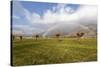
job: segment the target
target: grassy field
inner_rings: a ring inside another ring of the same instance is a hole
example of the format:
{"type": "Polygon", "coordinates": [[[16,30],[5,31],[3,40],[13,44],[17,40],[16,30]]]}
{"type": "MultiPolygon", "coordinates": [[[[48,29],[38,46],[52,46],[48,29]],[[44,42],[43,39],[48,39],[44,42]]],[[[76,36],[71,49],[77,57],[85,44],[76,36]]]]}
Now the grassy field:
{"type": "Polygon", "coordinates": [[[13,59],[12,63],[14,66],[17,65],[27,65],[48,64],[63,63],[81,62],[96,61],[97,59],[97,46],[96,39],[94,38],[90,38],[77,40],[73,38],[65,38],[61,41],[56,40],[58,39],[37,39],[39,40],[30,39],[16,40],[12,41],[12,61],[13,59]]]}

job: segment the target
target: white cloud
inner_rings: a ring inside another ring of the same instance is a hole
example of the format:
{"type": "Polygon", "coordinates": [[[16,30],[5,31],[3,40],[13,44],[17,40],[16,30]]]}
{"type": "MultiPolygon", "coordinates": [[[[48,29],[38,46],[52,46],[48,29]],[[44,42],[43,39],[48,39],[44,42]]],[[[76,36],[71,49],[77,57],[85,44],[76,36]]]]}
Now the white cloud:
{"type": "Polygon", "coordinates": [[[40,29],[41,28],[36,28],[31,26],[25,25],[13,25],[13,34],[16,35],[34,35],[39,34],[43,32],[45,31],[40,29]]]}
{"type": "Polygon", "coordinates": [[[20,17],[15,15],[12,17],[15,19],[20,19],[20,17]]]}
{"type": "Polygon", "coordinates": [[[55,23],[62,22],[62,21],[67,23],[67,22],[71,21],[75,21],[78,20],[78,22],[81,18],[81,20],[84,19],[82,20],[87,19],[87,20],[90,19],[88,20],[92,19],[96,19],[97,17],[97,6],[91,6],[85,5],[87,6],[83,5],[80,5],[80,6],[77,11],[75,11],[75,12],[73,11],[75,10],[70,7],[69,6],[65,7],[67,5],[65,4],[59,4],[56,6],[52,7],[53,10],[49,10],[49,9],[44,13],[42,17],[37,13],[36,14],[33,10],[33,13],[30,13],[27,9],[23,8],[21,4],[18,2],[14,2],[14,7],[16,7],[16,9],[13,9],[16,11],[25,16],[27,20],[31,22],[32,23],[44,23],[42,24],[47,23],[45,24],[51,23],[55,23]],[[74,12],[75,13],[70,14],[69,12],[74,12]],[[54,12],[55,11],[57,12],[54,12]]]}
{"type": "Polygon", "coordinates": [[[84,19],[88,20],[91,20],[92,18],[92,20],[97,18],[97,7],[95,6],[87,6],[81,5],[81,7],[75,12],[74,11],[71,7],[66,7],[65,9],[65,4],[62,5],[62,4],[59,5],[58,3],[58,6],[51,8],[54,10],[47,10],[44,14],[42,18],[40,18],[40,15],[33,12],[31,19],[32,18],[31,22],[32,20],[32,23],[44,23],[48,24],[53,23],[64,22],[68,23],[70,21],[79,21],[81,19],[82,20],[86,20],[84,19]],[[74,12],[74,13],[70,14],[69,12],[74,12]],[[53,11],[57,10],[56,11],[56,12],[53,11]]]}
{"type": "Polygon", "coordinates": [[[74,11],[72,8],[68,7],[64,9],[69,13],[73,13],[74,11]]]}
{"type": "Polygon", "coordinates": [[[32,19],[31,14],[28,10],[23,7],[19,1],[13,1],[13,15],[14,17],[16,13],[21,16],[21,20],[23,18],[25,18],[29,21],[32,19]],[[22,16],[23,16],[23,17],[22,18],[22,16]]]}
{"type": "MultiPolygon", "coordinates": [[[[90,21],[96,20],[97,18],[97,6],[81,6],[79,10],[78,10],[76,14],[79,16],[79,20],[84,21],[84,22],[89,20],[90,21]]],[[[90,22],[89,21],[89,23],[90,23],[90,22]]],[[[94,23],[95,23],[95,22],[94,21],[94,23]]]]}
{"type": "MultiPolygon", "coordinates": [[[[47,13],[46,12],[47,17],[45,18],[49,17],[50,19],[47,20],[50,21],[52,21],[53,24],[54,22],[57,23],[57,24],[50,27],[47,31],[47,32],[44,33],[44,37],[46,35],[53,34],[57,32],[64,33],[68,33],[70,29],[70,32],[72,29],[73,32],[79,30],[81,27],[83,30],[83,26],[85,31],[86,31],[86,28],[89,28],[83,25],[97,24],[97,6],[89,6],[81,5],[79,9],[75,12],[73,14],[69,14],[65,12],[63,8],[59,9],[60,11],[60,12],[58,15],[57,13],[53,14],[51,10],[51,13],[49,10],[49,14],[47,13]],[[55,17],[52,16],[55,15],[55,17]],[[58,20],[53,20],[56,19],[58,20]],[[58,23],[59,22],[61,23],[58,23]],[[78,27],[75,27],[76,26],[78,27]]],[[[46,22],[48,23],[50,22],[46,22]]],[[[94,26],[93,28],[95,28],[94,26]]],[[[69,10],[69,7],[68,8],[69,10]]],[[[70,10],[71,12],[71,9],[70,10]]],[[[88,32],[88,29],[87,30],[88,32]]]]}
{"type": "MultiPolygon", "coordinates": [[[[29,12],[27,9],[23,8],[23,6],[21,4],[17,3],[17,4],[15,3],[16,10],[15,8],[14,10],[18,12],[20,13],[18,14],[24,15],[22,16],[26,16],[25,17],[29,22],[30,23],[33,25],[36,23],[39,24],[44,24],[44,26],[46,25],[50,25],[47,29],[46,31],[50,32],[47,30],[51,29],[49,30],[54,30],[55,25],[55,23],[57,27],[57,24],[59,28],[60,27],[59,23],[60,25],[60,23],[65,24],[67,23],[68,26],[68,23],[80,24],[82,23],[89,24],[87,23],[91,24],[96,22],[97,20],[97,6],[94,6],[90,5],[92,6],[86,5],[87,6],[83,5],[79,5],[81,6],[76,10],[78,11],[76,11],[70,7],[69,6],[65,7],[67,5],[63,4],[59,4],[56,6],[52,7],[52,10],[49,9],[45,11],[46,12],[42,15],[44,16],[41,16],[37,13],[33,11],[33,13],[29,12]]],[[[29,32],[36,32],[41,30],[38,30],[38,26],[37,28],[32,27],[34,28],[30,27],[32,28],[22,27],[26,30],[25,31],[29,30],[27,31],[32,30],[29,32]]],[[[63,25],[61,26],[66,26],[67,25],[63,25]]],[[[74,27],[72,24],[73,28],[74,28],[74,27]]]]}
{"type": "Polygon", "coordinates": [[[40,15],[33,12],[32,16],[30,17],[33,19],[29,20],[33,22],[31,23],[41,23],[45,24],[52,23],[58,23],[63,21],[67,21],[65,22],[73,20],[77,17],[73,17],[77,15],[73,14],[74,15],[67,13],[69,12],[73,12],[74,10],[70,8],[72,7],[70,7],[65,8],[65,4],[59,4],[55,7],[52,7],[53,10],[47,10],[43,15],[41,19],[40,15]],[[66,9],[68,8],[68,10],[66,9]],[[55,11],[57,12],[54,12],[55,11]]]}

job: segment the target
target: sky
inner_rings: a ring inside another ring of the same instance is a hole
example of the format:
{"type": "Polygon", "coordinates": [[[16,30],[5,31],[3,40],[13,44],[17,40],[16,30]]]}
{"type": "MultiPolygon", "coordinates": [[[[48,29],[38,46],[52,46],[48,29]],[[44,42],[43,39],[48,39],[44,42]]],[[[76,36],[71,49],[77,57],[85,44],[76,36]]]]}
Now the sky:
{"type": "Polygon", "coordinates": [[[46,33],[52,31],[50,30],[54,30],[54,31],[60,28],[61,27],[65,27],[61,29],[61,30],[65,31],[66,27],[70,26],[69,28],[73,26],[73,30],[76,24],[77,27],[78,25],[89,24],[98,24],[96,23],[97,21],[97,6],[93,5],[87,5],[73,4],[57,3],[50,3],[42,2],[20,1],[13,1],[12,8],[12,30],[14,34],[18,34],[22,35],[24,34],[31,35],[35,35],[41,33],[48,34],[46,33]]]}

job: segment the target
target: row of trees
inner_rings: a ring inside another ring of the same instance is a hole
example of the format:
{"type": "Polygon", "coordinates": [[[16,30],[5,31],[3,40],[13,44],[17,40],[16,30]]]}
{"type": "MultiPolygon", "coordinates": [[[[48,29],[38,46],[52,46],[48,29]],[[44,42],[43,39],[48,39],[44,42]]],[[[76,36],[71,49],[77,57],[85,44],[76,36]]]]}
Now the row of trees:
{"type": "MultiPolygon", "coordinates": [[[[23,36],[19,36],[19,39],[22,40],[23,38],[23,36]]],[[[15,38],[14,34],[12,37],[13,41],[15,38]]]]}
{"type": "MultiPolygon", "coordinates": [[[[77,32],[79,33],[76,33],[77,38],[79,39],[86,33],[81,32],[77,32]]],[[[59,33],[55,35],[57,36],[55,37],[57,37],[60,42],[62,40],[59,39],[60,35],[59,33]]]]}
{"type": "MultiPolygon", "coordinates": [[[[85,33],[81,32],[77,32],[79,33],[76,33],[76,35],[78,39],[82,37],[85,33]]],[[[58,41],[61,35],[58,33],[56,34],[55,35],[57,39],[58,37],[58,41]]],[[[37,40],[40,36],[37,34],[36,36],[35,34],[35,39],[37,40]]],[[[23,36],[19,36],[19,39],[22,40],[23,38],[23,36]]],[[[15,37],[13,34],[13,37],[12,35],[14,41],[15,37]]]]}
{"type": "MultiPolygon", "coordinates": [[[[35,36],[36,41],[39,37],[39,35],[35,35],[35,36]]],[[[21,41],[23,38],[23,36],[18,36],[21,41]]],[[[15,38],[15,36],[13,34],[12,37],[13,41],[15,38]]]]}

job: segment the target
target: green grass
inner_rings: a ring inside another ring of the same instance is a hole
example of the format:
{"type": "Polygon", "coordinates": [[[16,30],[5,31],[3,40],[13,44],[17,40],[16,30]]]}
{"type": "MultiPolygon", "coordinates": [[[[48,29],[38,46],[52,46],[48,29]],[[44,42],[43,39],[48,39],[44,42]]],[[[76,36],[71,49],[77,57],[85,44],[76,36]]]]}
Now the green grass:
{"type": "Polygon", "coordinates": [[[12,41],[12,51],[13,49],[12,54],[13,55],[12,60],[13,60],[12,63],[14,66],[21,65],[30,65],[45,64],[49,64],[64,63],[80,62],[96,61],[97,59],[97,43],[95,38],[90,38],[77,40],[73,38],[65,38],[61,41],[56,40],[58,39],[37,39],[39,40],[30,39],[16,40],[12,41]]]}

